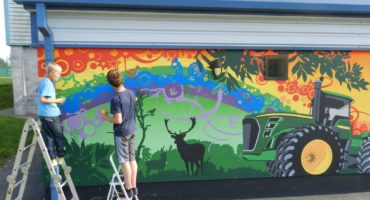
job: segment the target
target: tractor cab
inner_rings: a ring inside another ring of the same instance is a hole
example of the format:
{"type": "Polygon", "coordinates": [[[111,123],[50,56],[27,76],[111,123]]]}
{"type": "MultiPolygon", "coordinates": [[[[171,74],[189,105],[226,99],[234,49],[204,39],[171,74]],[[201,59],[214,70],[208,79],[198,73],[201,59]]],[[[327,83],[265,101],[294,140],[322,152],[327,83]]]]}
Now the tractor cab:
{"type": "Polygon", "coordinates": [[[326,126],[332,127],[336,124],[338,120],[343,119],[348,119],[349,121],[350,115],[350,105],[352,101],[351,97],[331,92],[321,90],[321,81],[315,81],[315,96],[312,102],[312,106],[311,113],[316,123],[326,126]]]}

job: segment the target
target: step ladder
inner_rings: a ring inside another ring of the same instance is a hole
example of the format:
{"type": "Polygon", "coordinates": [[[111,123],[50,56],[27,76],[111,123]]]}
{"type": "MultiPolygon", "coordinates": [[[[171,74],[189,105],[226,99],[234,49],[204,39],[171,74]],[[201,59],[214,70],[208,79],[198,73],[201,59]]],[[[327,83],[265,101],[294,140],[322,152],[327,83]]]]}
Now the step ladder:
{"type": "Polygon", "coordinates": [[[139,200],[138,196],[134,196],[131,198],[129,198],[125,189],[124,185],[124,181],[123,174],[120,174],[119,172],[121,168],[121,165],[116,166],[114,159],[113,159],[115,152],[113,152],[110,156],[110,162],[112,166],[113,169],[113,173],[112,178],[109,184],[110,186],[109,192],[108,193],[107,200],[139,200]]]}
{"type": "Polygon", "coordinates": [[[72,200],[79,200],[75,187],[70,175],[71,171],[71,167],[67,166],[65,162],[62,162],[60,165],[63,169],[66,180],[65,182],[61,183],[62,177],[58,174],[57,174],[51,160],[45,144],[41,135],[40,130],[37,123],[33,118],[29,118],[24,125],[16,157],[13,169],[12,174],[7,177],[9,184],[6,196],[6,200],[11,200],[13,193],[19,186],[18,195],[14,200],[21,200],[23,197],[24,191],[27,183],[28,175],[37,144],[39,145],[41,151],[52,179],[57,192],[59,200],[66,200],[63,190],[63,188],[67,183],[68,185],[73,197],[72,200]],[[33,131],[34,134],[33,139],[31,144],[26,146],[27,135],[33,131]],[[21,164],[23,153],[29,151],[27,158],[27,161],[21,164]],[[17,182],[16,180],[20,169],[22,173],[21,180],[17,182]]]}

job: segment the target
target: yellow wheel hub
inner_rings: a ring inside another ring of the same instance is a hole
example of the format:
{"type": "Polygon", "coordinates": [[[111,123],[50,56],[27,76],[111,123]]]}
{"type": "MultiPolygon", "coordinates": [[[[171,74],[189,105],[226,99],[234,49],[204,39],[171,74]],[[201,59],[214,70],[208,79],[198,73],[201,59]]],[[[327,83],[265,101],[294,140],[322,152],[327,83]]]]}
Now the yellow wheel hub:
{"type": "Polygon", "coordinates": [[[331,164],[333,159],[333,155],[332,150],[329,144],[326,142],[320,139],[316,139],[311,141],[307,143],[303,149],[301,156],[301,163],[304,169],[308,174],[315,175],[319,175],[327,171],[331,164]]]}

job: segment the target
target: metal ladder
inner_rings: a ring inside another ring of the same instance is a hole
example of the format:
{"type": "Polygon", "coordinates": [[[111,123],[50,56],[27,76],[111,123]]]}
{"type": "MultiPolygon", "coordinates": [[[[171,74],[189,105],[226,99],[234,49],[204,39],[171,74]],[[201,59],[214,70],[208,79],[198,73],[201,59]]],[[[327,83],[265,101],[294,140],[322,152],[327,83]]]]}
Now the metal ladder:
{"type": "Polygon", "coordinates": [[[71,167],[67,166],[65,162],[63,162],[60,164],[64,172],[66,180],[65,182],[61,183],[62,177],[56,173],[45,144],[41,135],[40,130],[37,123],[33,118],[29,118],[24,125],[16,157],[13,169],[11,175],[8,175],[7,180],[9,184],[6,196],[6,200],[11,200],[14,190],[19,187],[18,196],[14,200],[22,200],[27,181],[29,171],[35,151],[37,143],[38,144],[42,153],[44,159],[47,165],[49,172],[57,191],[59,200],[67,200],[62,189],[67,183],[68,185],[73,197],[72,200],[79,200],[74,184],[70,175],[71,167]],[[26,141],[31,128],[34,133],[33,139],[31,144],[26,146],[26,141]],[[29,150],[27,161],[21,164],[23,153],[28,150],[29,150]],[[18,174],[19,168],[23,175],[20,181],[16,181],[18,174]]]}
{"type": "Polygon", "coordinates": [[[131,198],[129,198],[125,189],[124,184],[123,175],[120,175],[119,170],[120,172],[121,167],[119,164],[117,167],[113,158],[113,157],[115,153],[114,151],[110,156],[110,162],[114,172],[113,173],[112,178],[109,184],[110,186],[110,188],[107,196],[107,200],[139,200],[138,196],[134,196],[131,198]],[[121,192],[123,195],[118,194],[121,192]],[[118,190],[119,188],[120,192],[118,190]]]}

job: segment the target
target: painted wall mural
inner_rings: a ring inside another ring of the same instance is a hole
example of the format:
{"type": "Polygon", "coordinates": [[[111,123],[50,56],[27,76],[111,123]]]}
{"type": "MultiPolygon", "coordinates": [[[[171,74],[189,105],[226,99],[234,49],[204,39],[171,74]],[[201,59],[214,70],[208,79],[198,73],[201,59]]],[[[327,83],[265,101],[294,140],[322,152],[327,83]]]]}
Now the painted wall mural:
{"type": "MultiPolygon", "coordinates": [[[[105,75],[110,68],[120,69],[125,78],[125,86],[137,94],[137,156],[140,182],[177,181],[267,177],[281,177],[305,175],[360,173],[366,173],[370,171],[369,154],[370,140],[367,140],[370,123],[370,111],[368,107],[370,72],[370,51],[288,51],[218,50],[173,50],[151,49],[80,49],[60,48],[55,50],[55,60],[63,69],[62,77],[56,84],[58,96],[66,97],[66,102],[61,106],[63,123],[66,137],[68,141],[66,161],[73,167],[72,175],[76,185],[105,185],[110,181],[112,171],[108,158],[114,150],[112,125],[104,122],[100,119],[100,110],[109,109],[109,102],[115,91],[106,83],[105,75]],[[273,55],[287,55],[289,60],[289,73],[288,80],[265,80],[263,74],[265,67],[264,57],[273,55]],[[216,61],[220,64],[219,75],[214,75],[214,65],[216,61]]],[[[39,77],[43,76],[45,71],[44,54],[43,48],[38,50],[39,77]]]]}

